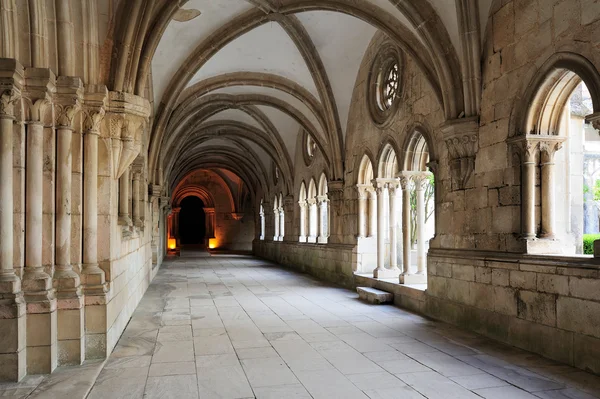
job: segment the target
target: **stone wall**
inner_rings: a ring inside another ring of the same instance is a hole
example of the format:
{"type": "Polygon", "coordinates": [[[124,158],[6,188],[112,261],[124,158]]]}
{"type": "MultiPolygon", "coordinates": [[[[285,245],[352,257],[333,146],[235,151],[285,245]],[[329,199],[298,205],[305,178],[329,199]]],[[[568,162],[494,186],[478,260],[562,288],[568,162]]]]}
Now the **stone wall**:
{"type": "Polygon", "coordinates": [[[255,240],[253,243],[253,253],[257,256],[291,268],[300,272],[308,273],[318,278],[344,287],[351,288],[354,286],[352,265],[355,248],[354,246],[341,244],[329,244],[325,245],[302,243],[265,241],[255,240]]]}
{"type": "Polygon", "coordinates": [[[432,250],[429,255],[429,276],[427,294],[426,314],[558,361],[597,373],[600,373],[600,291],[599,266],[584,258],[578,260],[571,258],[503,255],[490,253],[441,250],[432,250]]]}

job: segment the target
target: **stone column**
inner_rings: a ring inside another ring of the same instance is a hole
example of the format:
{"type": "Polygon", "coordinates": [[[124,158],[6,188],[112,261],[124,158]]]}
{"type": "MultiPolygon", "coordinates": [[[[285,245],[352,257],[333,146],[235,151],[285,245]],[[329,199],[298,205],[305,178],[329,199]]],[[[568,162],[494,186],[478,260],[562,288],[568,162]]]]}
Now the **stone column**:
{"type": "Polygon", "coordinates": [[[27,101],[26,160],[26,182],[25,267],[22,284],[27,308],[27,372],[31,374],[51,373],[57,367],[57,326],[56,299],[51,277],[44,269],[42,262],[43,236],[43,205],[44,143],[44,125],[52,108],[51,97],[54,88],[55,78],[48,69],[36,68],[30,68],[25,71],[27,85],[26,92],[27,101]]]}
{"type": "Polygon", "coordinates": [[[283,241],[296,241],[299,239],[293,235],[293,231],[294,233],[293,227],[294,217],[293,219],[294,211],[294,200],[293,196],[285,196],[283,203],[283,213],[288,217],[282,216],[282,220],[284,220],[286,227],[282,231],[283,241]]]}
{"type": "Polygon", "coordinates": [[[307,240],[306,228],[307,210],[307,202],[305,201],[300,201],[298,202],[300,209],[299,231],[299,242],[306,242],[307,240]]]}
{"type": "Polygon", "coordinates": [[[372,237],[376,235],[377,227],[377,196],[376,191],[373,186],[368,186],[367,190],[369,197],[369,201],[368,199],[369,204],[368,227],[368,231],[367,236],[372,237]]]}
{"type": "Polygon", "coordinates": [[[133,165],[132,168],[133,181],[132,186],[132,205],[133,225],[139,228],[142,227],[141,212],[141,207],[142,203],[140,199],[140,182],[142,171],[142,165],[133,165]]]}
{"type": "Polygon", "coordinates": [[[172,237],[176,239],[177,246],[179,247],[180,245],[180,221],[179,219],[180,215],[181,207],[173,207],[172,210],[172,237]]]}
{"type": "Polygon", "coordinates": [[[536,157],[538,153],[539,145],[539,141],[530,135],[524,135],[515,137],[507,141],[513,146],[512,148],[518,153],[521,164],[521,239],[528,241],[533,241],[536,237],[535,198],[536,170],[536,157]]]}
{"type": "Polygon", "coordinates": [[[386,278],[385,257],[385,219],[387,216],[387,212],[385,212],[385,201],[388,195],[387,183],[382,181],[377,181],[373,183],[376,185],[377,199],[377,268],[373,271],[374,275],[374,278],[386,278]]]}
{"type": "Polygon", "coordinates": [[[318,219],[318,236],[317,243],[327,243],[328,239],[328,221],[329,216],[328,211],[329,201],[327,196],[318,196],[317,198],[319,214],[318,219]]]}
{"type": "Polygon", "coordinates": [[[82,93],[82,86],[80,80],[60,76],[57,88],[58,94],[55,100],[56,131],[57,141],[56,206],[56,245],[54,287],[57,291],[58,307],[58,365],[80,365],[84,359],[84,313],[83,308],[84,302],[81,287],[79,274],[74,271],[71,262],[71,219],[72,207],[71,203],[72,195],[72,154],[73,120],[80,107],[79,98],[82,93]]]}
{"type": "Polygon", "coordinates": [[[541,177],[541,231],[540,238],[544,238],[553,239],[555,234],[555,194],[554,155],[562,146],[562,141],[552,140],[550,141],[543,141],[540,143],[541,177]]]}
{"type": "Polygon", "coordinates": [[[346,217],[347,211],[346,202],[344,194],[344,182],[341,180],[332,180],[327,183],[328,190],[326,195],[327,201],[326,210],[327,218],[325,221],[325,225],[326,243],[340,244],[353,238],[351,234],[345,235],[348,231],[344,226],[347,222],[346,217]]]}
{"type": "Polygon", "coordinates": [[[203,208],[205,212],[206,228],[206,234],[207,238],[215,238],[215,208],[203,208]]]}
{"type": "Polygon", "coordinates": [[[274,220],[273,224],[274,228],[273,241],[279,241],[279,234],[280,222],[279,218],[280,212],[278,207],[275,207],[273,211],[274,216],[274,220]]]}
{"type": "Polygon", "coordinates": [[[283,240],[285,236],[285,213],[284,208],[282,205],[279,209],[279,226],[280,224],[279,231],[279,241],[283,241],[283,240]]]}
{"type": "Polygon", "coordinates": [[[400,270],[398,268],[398,223],[397,219],[399,198],[399,194],[401,194],[400,183],[398,179],[395,179],[388,184],[389,198],[389,205],[390,243],[390,264],[389,268],[396,278],[400,274],[400,270]]]}
{"type": "Polygon", "coordinates": [[[104,101],[106,94],[106,88],[103,92],[86,94],[83,118],[84,149],[83,184],[83,261],[81,278],[86,299],[84,324],[85,328],[85,359],[91,359],[104,358],[107,354],[106,334],[107,330],[106,315],[106,307],[108,286],[106,282],[105,272],[98,263],[98,146],[100,131],[100,126],[105,114],[104,101]]]}
{"type": "Polygon", "coordinates": [[[128,226],[132,225],[132,221],[129,212],[129,187],[131,183],[130,174],[130,168],[126,168],[125,170],[119,179],[119,224],[124,226],[128,226]]]}
{"type": "Polygon", "coordinates": [[[15,227],[13,223],[13,127],[15,117],[14,106],[20,106],[20,85],[23,79],[23,67],[13,60],[0,60],[0,70],[12,74],[10,79],[0,79],[0,226],[0,326],[3,345],[0,345],[0,358],[3,359],[0,369],[0,380],[18,381],[26,375],[26,321],[25,314],[26,310],[21,289],[21,282],[13,267],[14,249],[13,232],[15,227]]]}
{"type": "Polygon", "coordinates": [[[410,175],[406,173],[402,173],[399,177],[402,190],[402,224],[403,246],[403,270],[400,276],[400,283],[403,284],[409,279],[411,258],[411,215],[410,194],[412,179],[410,175]]]}
{"type": "Polygon", "coordinates": [[[260,240],[264,240],[265,238],[265,217],[264,210],[262,210],[259,212],[260,224],[260,234],[259,238],[260,240]]]}
{"type": "Polygon", "coordinates": [[[426,210],[425,203],[425,191],[429,182],[429,177],[427,173],[417,175],[415,179],[416,199],[416,208],[417,218],[416,222],[417,234],[417,274],[424,275],[426,274],[425,270],[426,264],[425,237],[425,214],[426,210]]]}
{"type": "Polygon", "coordinates": [[[367,196],[366,187],[363,185],[357,185],[358,197],[358,233],[357,237],[362,238],[366,237],[367,225],[366,226],[367,206],[367,196]]]}
{"type": "Polygon", "coordinates": [[[318,226],[317,207],[316,198],[311,198],[307,200],[309,208],[309,231],[308,242],[312,243],[316,243],[317,239],[317,230],[318,226]]]}

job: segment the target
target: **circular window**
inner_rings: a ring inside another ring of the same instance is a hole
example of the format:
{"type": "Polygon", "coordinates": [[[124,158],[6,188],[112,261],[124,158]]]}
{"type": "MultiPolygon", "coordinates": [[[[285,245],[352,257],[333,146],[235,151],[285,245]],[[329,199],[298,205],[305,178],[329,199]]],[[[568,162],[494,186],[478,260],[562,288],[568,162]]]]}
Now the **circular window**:
{"type": "Polygon", "coordinates": [[[401,51],[390,41],[386,41],[381,47],[380,51],[375,58],[370,71],[367,101],[367,105],[371,114],[373,121],[380,126],[386,125],[390,121],[397,110],[401,96],[402,56],[401,51]]]}
{"type": "Polygon", "coordinates": [[[303,153],[305,162],[308,167],[311,164],[316,154],[317,150],[317,145],[314,139],[304,130],[304,149],[303,153]]]}

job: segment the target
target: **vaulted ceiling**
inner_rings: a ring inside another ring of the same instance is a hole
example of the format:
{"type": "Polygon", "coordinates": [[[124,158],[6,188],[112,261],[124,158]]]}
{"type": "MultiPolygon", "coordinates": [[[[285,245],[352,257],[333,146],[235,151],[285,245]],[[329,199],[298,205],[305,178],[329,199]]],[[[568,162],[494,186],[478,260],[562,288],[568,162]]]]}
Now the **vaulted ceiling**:
{"type": "MultiPolygon", "coordinates": [[[[167,3],[153,9],[170,10],[172,19],[165,24],[151,63],[155,118],[151,147],[151,167],[162,172],[171,185],[194,168],[212,166],[228,169],[247,178],[256,186],[267,185],[266,171],[270,171],[272,161],[281,170],[290,190],[298,135],[305,131],[312,135],[327,160],[331,176],[342,178],[344,143],[352,95],[360,65],[370,42],[379,30],[391,37],[423,71],[438,96],[448,118],[454,118],[464,111],[460,53],[462,44],[459,26],[460,8],[474,4],[472,0],[188,0],[178,10],[167,3]],[[243,156],[249,159],[249,170],[241,171],[243,156]]],[[[477,3],[483,32],[492,0],[473,0],[477,3]]]]}

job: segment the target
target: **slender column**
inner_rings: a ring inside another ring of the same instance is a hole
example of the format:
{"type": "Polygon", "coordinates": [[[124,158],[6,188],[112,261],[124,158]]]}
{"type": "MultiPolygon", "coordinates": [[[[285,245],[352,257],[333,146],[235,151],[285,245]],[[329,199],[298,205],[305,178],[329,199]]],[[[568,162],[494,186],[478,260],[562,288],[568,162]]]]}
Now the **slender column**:
{"type": "MultiPolygon", "coordinates": [[[[0,87],[0,248],[0,315],[0,331],[8,332],[1,337],[3,343],[0,347],[0,356],[3,360],[3,365],[0,369],[0,380],[18,381],[25,376],[26,371],[25,314],[25,307],[21,290],[21,281],[14,271],[13,264],[14,249],[13,244],[13,211],[13,135],[14,107],[15,103],[20,105],[20,93],[12,88],[3,91],[4,87],[0,87]]],[[[19,75],[23,74],[20,65],[16,69],[20,69],[19,75]]]]}
{"type": "Polygon", "coordinates": [[[283,207],[279,207],[279,226],[280,224],[279,231],[279,241],[283,241],[285,234],[285,212],[283,207]]]}
{"type": "Polygon", "coordinates": [[[390,239],[390,269],[400,274],[398,267],[398,224],[397,220],[398,204],[398,195],[401,191],[399,185],[399,180],[396,179],[388,185],[389,195],[389,207],[390,239]]]}
{"type": "Polygon", "coordinates": [[[265,216],[263,211],[261,210],[260,214],[259,212],[260,222],[260,234],[259,238],[260,240],[264,240],[265,236],[265,216]]]}
{"type": "Polygon", "coordinates": [[[30,78],[33,83],[44,79],[44,85],[28,87],[28,112],[26,136],[26,190],[25,203],[26,207],[25,224],[25,267],[22,285],[27,308],[27,372],[32,374],[51,373],[57,367],[57,320],[55,291],[52,286],[52,278],[44,269],[42,261],[43,241],[43,205],[44,149],[44,121],[51,110],[50,95],[54,87],[54,76],[49,76],[47,70],[34,68],[26,70],[26,78],[30,78]],[[51,84],[52,90],[47,89],[51,84]]]}
{"type": "Polygon", "coordinates": [[[278,241],[279,239],[279,229],[280,225],[279,220],[279,210],[278,208],[274,208],[273,212],[274,216],[274,224],[273,222],[274,228],[273,241],[278,241]]]}
{"type": "Polygon", "coordinates": [[[402,202],[402,214],[403,254],[403,276],[406,276],[410,274],[411,253],[411,210],[410,201],[411,177],[407,175],[402,175],[400,179],[403,197],[402,202]]]}
{"type": "Polygon", "coordinates": [[[541,168],[541,211],[542,209],[541,232],[540,237],[552,239],[555,233],[555,178],[554,171],[555,167],[554,158],[555,152],[562,147],[562,142],[552,141],[540,142],[541,168]]]}
{"type": "Polygon", "coordinates": [[[306,242],[307,239],[306,234],[306,223],[307,211],[306,213],[307,202],[305,201],[300,201],[298,202],[300,209],[300,219],[299,228],[300,226],[299,242],[306,242]]]}
{"type": "Polygon", "coordinates": [[[54,277],[54,286],[57,290],[58,308],[58,365],[80,365],[84,360],[84,313],[83,309],[84,303],[79,274],[75,272],[71,263],[72,217],[72,190],[73,162],[72,158],[73,118],[80,108],[79,100],[73,101],[73,95],[80,96],[82,88],[81,81],[66,77],[60,77],[58,81],[58,92],[55,108],[57,132],[57,144],[56,203],[56,265],[54,277]]]}
{"type": "Polygon", "coordinates": [[[366,233],[367,227],[366,223],[367,209],[367,201],[366,188],[361,185],[357,185],[358,197],[358,238],[362,238],[366,237],[366,233]]]}
{"type": "Polygon", "coordinates": [[[327,243],[328,235],[328,204],[329,200],[328,200],[327,196],[317,196],[319,216],[318,219],[318,243],[327,243]]]}
{"type": "Polygon", "coordinates": [[[133,171],[133,176],[132,191],[133,189],[132,198],[132,206],[133,222],[136,227],[142,227],[142,221],[140,216],[141,212],[140,205],[140,184],[141,170],[141,166],[139,167],[135,167],[133,171]]]}
{"type": "Polygon", "coordinates": [[[373,186],[367,188],[369,196],[369,201],[368,199],[369,204],[368,227],[368,237],[372,237],[376,235],[377,227],[377,195],[376,191],[373,186]]]}
{"type": "Polygon", "coordinates": [[[420,175],[415,179],[416,199],[416,207],[417,219],[416,223],[417,235],[417,274],[425,274],[426,257],[425,244],[425,198],[424,196],[426,187],[429,184],[428,175],[420,175]]]}
{"type": "Polygon", "coordinates": [[[180,215],[181,207],[176,207],[172,208],[172,237],[177,239],[177,245],[180,245],[180,226],[179,219],[180,215]]]}
{"type": "Polygon", "coordinates": [[[534,239],[536,235],[535,206],[535,170],[536,168],[535,159],[537,148],[537,143],[528,142],[524,142],[522,150],[522,180],[521,184],[522,190],[522,239],[534,239]]]}
{"type": "Polygon", "coordinates": [[[119,224],[126,226],[130,226],[132,223],[129,212],[129,187],[131,183],[130,176],[130,168],[126,168],[123,174],[119,179],[119,224]]]}
{"type": "Polygon", "coordinates": [[[84,285],[84,291],[86,295],[100,295],[106,292],[105,272],[98,266],[98,196],[97,192],[98,186],[98,145],[100,124],[105,115],[104,108],[87,108],[84,115],[84,169],[83,192],[83,252],[82,281],[84,285]]]}
{"type": "Polygon", "coordinates": [[[308,242],[316,243],[317,235],[317,227],[318,222],[317,213],[317,206],[315,198],[311,198],[307,200],[309,208],[309,233],[308,242]]]}
{"type": "Polygon", "coordinates": [[[19,98],[18,94],[12,90],[7,90],[1,94],[0,101],[0,213],[0,293],[12,294],[18,292],[20,287],[20,281],[13,268],[13,190],[13,138],[14,104],[19,98]]]}
{"type": "Polygon", "coordinates": [[[385,207],[385,201],[388,195],[387,183],[383,182],[376,182],[377,188],[376,187],[377,197],[377,267],[374,271],[374,278],[382,278],[385,271],[385,220],[386,216],[385,207]]]}

